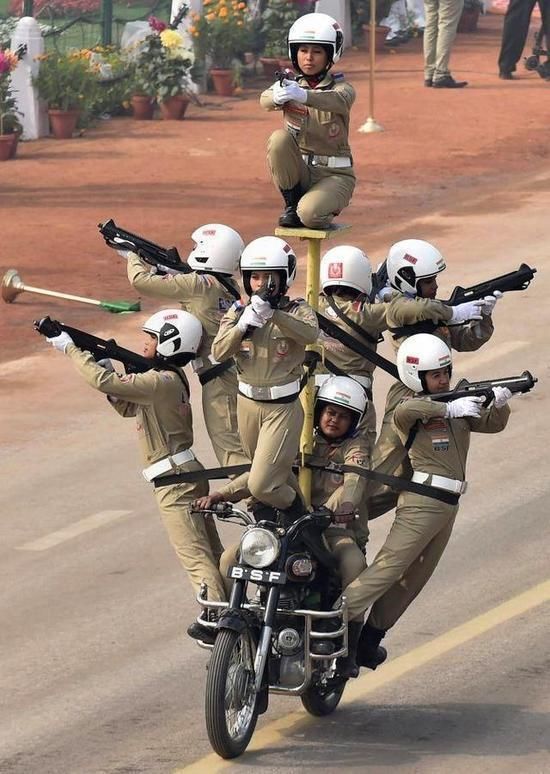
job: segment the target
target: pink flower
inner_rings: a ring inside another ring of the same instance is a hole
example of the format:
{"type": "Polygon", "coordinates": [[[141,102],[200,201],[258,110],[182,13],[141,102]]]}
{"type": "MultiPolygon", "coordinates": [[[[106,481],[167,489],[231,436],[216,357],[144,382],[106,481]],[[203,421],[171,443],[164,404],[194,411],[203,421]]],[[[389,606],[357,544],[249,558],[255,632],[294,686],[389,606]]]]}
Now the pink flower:
{"type": "Polygon", "coordinates": [[[168,26],[166,23],[154,16],[150,16],[148,20],[149,25],[151,29],[159,33],[165,30],[168,26]]]}

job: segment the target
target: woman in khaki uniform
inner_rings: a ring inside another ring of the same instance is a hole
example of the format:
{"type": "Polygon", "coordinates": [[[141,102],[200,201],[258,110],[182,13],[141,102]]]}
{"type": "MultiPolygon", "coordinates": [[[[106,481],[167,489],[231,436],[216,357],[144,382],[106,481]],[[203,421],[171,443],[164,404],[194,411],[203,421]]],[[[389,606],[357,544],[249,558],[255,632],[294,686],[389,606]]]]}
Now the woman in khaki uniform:
{"type": "Polygon", "coordinates": [[[207,583],[210,600],[225,600],[224,587],[218,568],[219,559],[223,550],[213,519],[190,513],[190,505],[194,499],[208,493],[208,482],[162,485],[163,477],[177,473],[202,469],[191,448],[193,437],[191,407],[189,401],[189,386],[182,367],[197,355],[203,330],[198,320],[188,313],[177,309],[168,309],[156,313],[144,323],[143,330],[149,335],[142,354],[145,358],[165,361],[166,367],[158,366],[144,373],[117,375],[108,360],[103,365],[95,361],[90,353],[80,350],[66,332],[47,340],[57,349],[65,353],[88,384],[106,395],[113,408],[123,417],[135,417],[143,460],[146,466],[143,471],[144,478],[155,485],[154,492],[164,525],[170,540],[197,593],[203,581],[207,583]]]}
{"type": "Polygon", "coordinates": [[[355,185],[355,177],[349,139],[350,110],[355,100],[355,92],[352,86],[344,81],[343,75],[330,73],[331,66],[340,60],[343,50],[343,33],[337,22],[326,14],[316,13],[303,16],[294,23],[289,32],[289,56],[298,75],[296,80],[283,78],[261,94],[260,105],[268,111],[282,110],[286,128],[275,131],[269,138],[267,157],[273,181],[283,196],[285,209],[279,220],[279,225],[287,227],[327,228],[335,217],[349,204],[355,185]]]}
{"type": "MultiPolygon", "coordinates": [[[[346,677],[356,677],[359,671],[356,660],[365,611],[385,594],[397,590],[397,602],[402,613],[404,608],[399,599],[399,587],[410,604],[432,574],[449,539],[458,508],[458,498],[466,489],[465,472],[471,432],[495,433],[505,429],[510,413],[507,403],[512,394],[507,388],[493,387],[494,399],[489,409],[483,407],[484,398],[464,397],[445,403],[430,400],[428,395],[448,391],[452,362],[450,348],[439,338],[429,334],[417,334],[407,339],[400,347],[397,358],[397,366],[401,380],[413,393],[413,397],[403,400],[395,410],[393,417],[394,428],[403,444],[411,440],[409,454],[413,471],[412,481],[433,486],[457,496],[455,505],[409,492],[402,492],[399,496],[395,519],[385,542],[371,565],[344,590],[349,605],[349,655],[339,664],[339,672],[346,677]],[[417,561],[422,555],[424,563],[417,561]]],[[[377,648],[385,632],[366,624],[368,638],[366,646],[377,648]]]]}
{"type": "Polygon", "coordinates": [[[294,281],[296,273],[296,258],[290,246],[283,239],[268,236],[254,240],[242,251],[241,266],[244,287],[251,300],[247,306],[236,304],[222,319],[219,331],[212,344],[212,354],[218,360],[234,357],[237,365],[238,379],[237,421],[243,449],[252,465],[250,471],[234,481],[236,491],[241,488],[245,497],[248,491],[259,503],[285,512],[286,518],[292,521],[302,514],[303,505],[291,469],[297,453],[303,421],[303,412],[299,397],[306,345],[314,343],[318,335],[318,324],[313,310],[302,300],[291,300],[284,294],[294,281]]]}

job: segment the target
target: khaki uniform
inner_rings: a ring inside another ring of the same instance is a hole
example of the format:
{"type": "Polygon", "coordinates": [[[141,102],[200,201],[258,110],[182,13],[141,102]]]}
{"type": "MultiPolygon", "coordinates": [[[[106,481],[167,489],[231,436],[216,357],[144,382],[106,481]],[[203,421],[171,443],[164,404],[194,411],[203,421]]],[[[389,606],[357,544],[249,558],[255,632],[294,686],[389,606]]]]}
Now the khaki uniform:
{"type": "MultiPolygon", "coordinates": [[[[180,302],[183,309],[197,317],[203,327],[203,337],[194,367],[197,374],[201,375],[211,368],[211,345],[222,317],[236,299],[213,275],[195,273],[157,276],[145,262],[133,253],[128,261],[128,278],[134,288],[145,295],[180,302]]],[[[236,413],[237,380],[235,367],[231,367],[202,387],[202,404],[206,427],[217,459],[222,466],[240,464],[246,461],[241,446],[237,428],[236,413]]],[[[238,293],[237,284],[232,283],[238,293]]]]}
{"type": "Polygon", "coordinates": [[[260,97],[260,104],[266,111],[283,110],[286,128],[274,132],[269,138],[267,155],[268,163],[274,183],[281,190],[291,189],[299,183],[304,193],[297,207],[297,213],[304,226],[309,228],[322,229],[330,225],[334,216],[349,204],[355,185],[355,174],[352,166],[342,167],[330,167],[325,163],[307,163],[302,155],[314,155],[328,158],[351,159],[351,150],[349,146],[349,133],[350,111],[355,99],[355,89],[349,84],[329,73],[313,90],[304,77],[298,77],[297,81],[301,87],[307,89],[307,104],[301,104],[293,101],[280,106],[273,102],[272,88],[265,90],[260,97]]]}
{"type": "Polygon", "coordinates": [[[424,70],[426,79],[439,80],[450,74],[449,63],[452,46],[456,36],[458,24],[464,5],[464,0],[424,0],[425,16],[425,26],[423,38],[424,58],[424,70]]]}
{"type": "MultiPolygon", "coordinates": [[[[337,340],[320,331],[319,342],[325,349],[325,356],[348,376],[358,379],[367,390],[369,401],[367,410],[359,426],[359,431],[367,436],[371,454],[376,440],[376,416],[374,404],[372,399],[374,366],[369,360],[354,352],[337,340]]],[[[345,300],[340,297],[334,297],[334,302],[345,315],[376,341],[381,333],[387,329],[386,314],[387,303],[372,304],[365,300],[345,300]]],[[[329,305],[325,294],[321,293],[319,300],[319,312],[325,316],[333,323],[360,342],[366,348],[376,351],[378,345],[360,337],[339,318],[329,305]]],[[[322,380],[317,378],[317,374],[329,373],[321,361],[316,370],[316,384],[321,384],[322,380]]]]}
{"type": "Polygon", "coordinates": [[[252,464],[251,471],[233,481],[233,492],[243,491],[242,498],[249,493],[256,499],[275,508],[286,509],[294,502],[297,486],[290,470],[298,451],[303,419],[303,412],[298,396],[299,386],[293,399],[289,395],[288,402],[266,399],[266,389],[288,385],[302,377],[305,345],[315,342],[318,335],[317,320],[313,311],[303,300],[289,302],[286,298],[265,325],[246,339],[236,324],[243,309],[236,304],[223,318],[212,346],[212,354],[219,361],[234,356],[237,366],[239,389],[237,404],[237,419],[243,450],[252,464]],[[245,397],[244,392],[250,388],[260,397],[256,399],[245,397]]]}
{"type": "MultiPolygon", "coordinates": [[[[332,525],[324,533],[328,545],[338,561],[342,587],[351,583],[366,567],[365,555],[359,546],[366,544],[368,537],[368,524],[364,501],[366,479],[351,473],[340,474],[327,471],[313,469],[311,499],[313,507],[325,506],[334,512],[342,503],[351,503],[359,512],[359,520],[349,525],[332,525]]],[[[325,465],[331,463],[351,465],[368,469],[370,465],[369,449],[364,438],[358,435],[331,444],[317,433],[314,438],[312,457],[314,463],[325,465]]],[[[237,563],[238,545],[234,545],[225,550],[220,561],[220,571],[225,580],[229,568],[237,563]]],[[[232,483],[219,491],[225,496],[232,493],[232,483]]],[[[230,592],[230,581],[226,579],[226,594],[230,592]]]]}
{"type": "MultiPolygon", "coordinates": [[[[135,417],[139,443],[144,465],[149,466],[167,457],[189,449],[193,442],[192,419],[188,391],[175,371],[150,370],[144,373],[119,376],[97,364],[89,353],[70,344],[65,351],[88,384],[106,395],[114,409],[123,417],[135,417]]],[[[191,514],[189,506],[193,500],[209,493],[207,480],[191,484],[181,484],[159,487],[154,490],[161,516],[170,540],[196,591],[203,580],[208,584],[209,599],[224,600],[223,582],[218,570],[219,558],[223,549],[213,520],[191,514]]],[[[192,460],[172,469],[171,473],[204,469],[198,460],[192,460]]]]}
{"type": "MultiPolygon", "coordinates": [[[[481,320],[462,325],[447,326],[445,323],[449,321],[452,315],[452,308],[438,300],[415,298],[396,292],[387,306],[387,324],[389,330],[425,321],[430,321],[442,324],[432,332],[444,341],[452,349],[459,351],[474,351],[478,349],[490,339],[494,329],[491,316],[483,316],[481,320]]],[[[386,399],[385,411],[380,433],[373,452],[373,467],[383,473],[410,476],[410,466],[399,438],[392,426],[392,419],[395,408],[404,398],[413,395],[412,391],[399,381],[395,381],[391,386],[386,399]]],[[[383,513],[394,506],[397,498],[395,493],[385,489],[378,506],[371,502],[371,513],[383,513]]],[[[407,336],[402,336],[397,339],[392,338],[392,343],[396,351],[407,336]]]]}
{"type": "MultiPolygon", "coordinates": [[[[458,508],[434,499],[403,491],[399,496],[395,519],[384,544],[372,563],[344,592],[347,596],[351,620],[362,619],[365,610],[379,600],[369,621],[377,628],[386,629],[396,621],[430,577],[448,540],[458,508]]],[[[413,397],[400,403],[394,413],[393,424],[401,443],[405,443],[413,426],[418,428],[409,455],[413,471],[464,481],[471,432],[495,433],[504,430],[511,412],[508,406],[483,410],[481,418],[445,419],[446,405],[429,399],[413,397]]],[[[429,477],[425,484],[432,483],[429,477]]]]}

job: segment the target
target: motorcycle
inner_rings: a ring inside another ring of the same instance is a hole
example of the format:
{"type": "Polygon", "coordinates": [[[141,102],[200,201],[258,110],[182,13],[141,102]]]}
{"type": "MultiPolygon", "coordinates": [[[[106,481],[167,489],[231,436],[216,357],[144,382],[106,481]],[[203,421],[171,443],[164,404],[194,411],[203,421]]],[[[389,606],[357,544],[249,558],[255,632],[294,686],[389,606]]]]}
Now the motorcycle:
{"type": "Polygon", "coordinates": [[[315,716],[329,715],[337,708],[347,681],[337,676],[336,658],[347,655],[347,630],[348,616],[345,596],[333,607],[340,594],[340,586],[334,570],[334,559],[319,538],[330,524],[332,514],[324,508],[306,514],[288,526],[269,520],[255,521],[248,513],[228,503],[219,503],[210,509],[195,511],[245,526],[240,542],[238,564],[230,567],[227,575],[234,580],[229,603],[208,600],[208,589],[202,585],[197,598],[202,610],[196,621],[216,633],[213,645],[199,639],[199,646],[213,650],[207,673],[205,707],[206,725],[212,748],[223,758],[233,758],[242,754],[249,744],[259,715],[267,710],[270,693],[299,696],[305,709],[315,716]],[[256,595],[248,598],[249,583],[257,586],[256,595]]]}

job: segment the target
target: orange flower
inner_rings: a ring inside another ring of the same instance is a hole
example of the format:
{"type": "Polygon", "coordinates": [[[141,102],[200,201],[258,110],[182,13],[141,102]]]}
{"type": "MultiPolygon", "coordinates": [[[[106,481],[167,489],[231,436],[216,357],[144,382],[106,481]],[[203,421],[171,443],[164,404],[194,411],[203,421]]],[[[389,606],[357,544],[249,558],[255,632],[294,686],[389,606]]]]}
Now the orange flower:
{"type": "Polygon", "coordinates": [[[242,10],[246,8],[246,3],[242,2],[240,2],[237,7],[241,10],[242,10]]]}
{"type": "Polygon", "coordinates": [[[205,17],[207,21],[212,21],[216,18],[214,13],[207,13],[205,17]]]}
{"type": "Polygon", "coordinates": [[[220,18],[224,18],[227,17],[228,13],[228,9],[225,7],[221,7],[219,11],[219,16],[220,18]]]}

